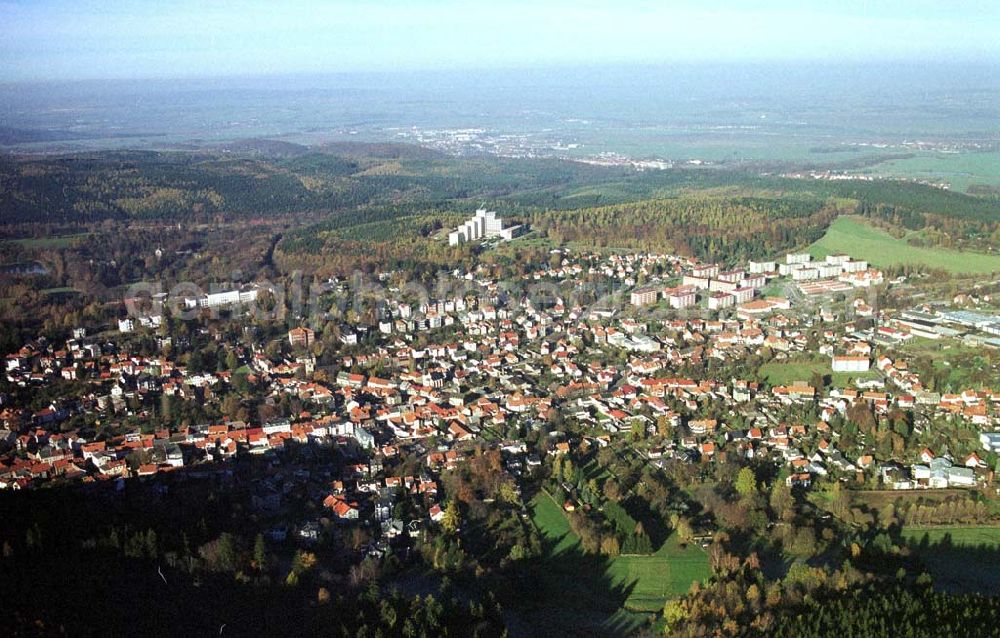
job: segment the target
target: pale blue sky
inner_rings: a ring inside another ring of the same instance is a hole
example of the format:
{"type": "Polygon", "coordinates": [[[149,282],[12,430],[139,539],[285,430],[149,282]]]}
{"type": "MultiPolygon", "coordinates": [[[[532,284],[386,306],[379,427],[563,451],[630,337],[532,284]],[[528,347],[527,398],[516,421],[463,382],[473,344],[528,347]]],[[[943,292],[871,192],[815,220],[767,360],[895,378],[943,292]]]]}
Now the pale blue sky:
{"type": "Polygon", "coordinates": [[[175,77],[547,66],[640,63],[909,60],[1000,62],[1000,2],[993,0],[820,0],[665,0],[658,2],[619,0],[385,0],[381,2],[362,0],[0,0],[0,80],[144,77],[175,77]]]}

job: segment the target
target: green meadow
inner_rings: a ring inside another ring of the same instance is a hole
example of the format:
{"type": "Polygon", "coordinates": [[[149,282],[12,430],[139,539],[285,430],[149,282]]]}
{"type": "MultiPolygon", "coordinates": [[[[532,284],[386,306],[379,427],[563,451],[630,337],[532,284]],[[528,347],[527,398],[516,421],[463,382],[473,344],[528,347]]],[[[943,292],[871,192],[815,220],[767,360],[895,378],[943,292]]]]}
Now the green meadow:
{"type": "Polygon", "coordinates": [[[951,186],[951,190],[964,193],[970,185],[978,184],[994,186],[1000,186],[1000,152],[988,152],[945,153],[937,152],[928,152],[916,153],[912,157],[891,159],[855,172],[866,174],[891,176],[901,178],[927,180],[933,182],[948,182],[951,186]]]}
{"type": "Polygon", "coordinates": [[[947,541],[952,545],[963,547],[988,547],[1000,549],[1000,526],[928,527],[906,526],[902,532],[903,538],[912,543],[921,543],[925,537],[928,543],[933,545],[947,541]]]}
{"type": "MultiPolygon", "coordinates": [[[[624,555],[608,559],[603,579],[614,587],[626,588],[629,592],[623,606],[627,610],[639,612],[659,612],[668,599],[687,593],[694,581],[706,581],[710,575],[708,556],[701,548],[693,544],[682,545],[673,533],[656,552],[650,555],[624,555]]],[[[579,538],[571,530],[561,507],[546,493],[540,492],[530,504],[533,521],[545,538],[554,544],[549,553],[549,559],[568,552],[579,551],[579,538]]]]}
{"type": "Polygon", "coordinates": [[[854,217],[841,216],[834,220],[824,236],[810,246],[809,251],[817,259],[832,253],[845,253],[856,259],[868,261],[872,265],[883,267],[898,265],[917,264],[954,273],[976,274],[1000,272],[1000,255],[993,255],[944,249],[912,246],[903,239],[898,239],[854,217]]]}
{"type": "Polygon", "coordinates": [[[761,377],[765,378],[772,386],[787,385],[797,381],[804,381],[809,384],[813,374],[817,373],[825,377],[829,376],[833,387],[846,387],[854,380],[873,378],[877,374],[871,371],[862,373],[832,372],[831,363],[827,358],[823,360],[770,362],[760,367],[759,372],[761,377]]]}
{"type": "Polygon", "coordinates": [[[1000,526],[928,527],[907,527],[902,529],[902,538],[921,560],[933,579],[935,587],[944,591],[961,592],[994,592],[1000,589],[1000,526]]]}

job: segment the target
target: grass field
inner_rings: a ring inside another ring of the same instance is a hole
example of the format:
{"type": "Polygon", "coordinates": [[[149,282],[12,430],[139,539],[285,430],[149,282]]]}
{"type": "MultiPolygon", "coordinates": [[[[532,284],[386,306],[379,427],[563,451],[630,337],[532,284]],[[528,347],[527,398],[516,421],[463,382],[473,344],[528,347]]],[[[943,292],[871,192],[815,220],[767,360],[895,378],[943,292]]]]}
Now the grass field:
{"type": "Polygon", "coordinates": [[[905,527],[902,532],[903,537],[922,560],[933,577],[935,586],[942,590],[958,592],[977,592],[991,594],[1000,589],[1000,526],[970,526],[966,527],[905,527]]]}
{"type": "Polygon", "coordinates": [[[906,540],[919,543],[925,536],[931,544],[939,543],[947,537],[953,545],[971,547],[993,547],[1000,548],[1000,526],[933,527],[924,527],[908,526],[903,529],[902,535],[906,540]]]}
{"type": "Polygon", "coordinates": [[[787,385],[797,381],[804,381],[808,383],[815,372],[831,378],[832,385],[839,387],[845,387],[853,380],[873,378],[877,374],[871,371],[864,373],[854,373],[832,372],[831,365],[828,360],[817,360],[813,361],[793,361],[771,362],[761,366],[760,373],[771,385],[787,385]]]}
{"type": "Polygon", "coordinates": [[[531,503],[532,518],[535,524],[546,538],[553,541],[558,541],[552,549],[552,554],[559,554],[577,545],[578,539],[571,531],[569,524],[561,509],[547,493],[539,492],[531,503]]]}
{"type": "MultiPolygon", "coordinates": [[[[710,574],[707,554],[697,546],[691,545],[682,547],[675,535],[671,535],[659,550],[652,555],[630,556],[619,556],[609,560],[603,577],[614,587],[629,590],[624,606],[627,610],[642,612],[660,612],[667,599],[687,593],[693,581],[705,581],[710,574]]],[[[550,552],[553,556],[576,549],[580,540],[571,530],[562,509],[546,493],[540,492],[531,503],[532,516],[536,525],[547,539],[556,543],[550,552]]]]}
{"type": "Polygon", "coordinates": [[[908,158],[891,159],[856,172],[867,174],[920,179],[935,182],[949,182],[953,191],[963,192],[972,184],[982,184],[1000,186],[1000,152],[960,153],[947,153],[923,152],[908,158]]]}
{"type": "Polygon", "coordinates": [[[876,266],[886,266],[910,264],[918,264],[955,273],[979,274],[983,273],[1000,272],[1000,256],[969,252],[962,252],[943,249],[910,246],[904,239],[897,239],[857,218],[842,216],[833,222],[825,235],[810,247],[809,251],[815,258],[834,253],[846,253],[857,259],[865,260],[876,266]]]}
{"type": "Polygon", "coordinates": [[[626,602],[626,608],[641,611],[660,611],[667,599],[686,594],[694,581],[704,582],[711,575],[707,556],[704,551],[692,544],[682,548],[676,535],[671,535],[657,552],[649,556],[619,556],[613,560],[610,575],[614,584],[625,585],[634,583],[634,587],[626,602]]]}
{"type": "Polygon", "coordinates": [[[573,534],[561,509],[546,493],[541,492],[529,503],[533,522],[550,545],[544,558],[539,565],[534,586],[536,604],[523,611],[523,623],[532,628],[531,634],[557,637],[583,635],[632,635],[651,620],[651,614],[625,610],[619,604],[623,593],[613,591],[610,579],[605,573],[605,560],[583,554],[579,547],[579,538],[573,534]]]}
{"type": "Polygon", "coordinates": [[[773,282],[760,289],[760,296],[764,297],[775,296],[784,296],[785,292],[785,283],[773,282]]]}

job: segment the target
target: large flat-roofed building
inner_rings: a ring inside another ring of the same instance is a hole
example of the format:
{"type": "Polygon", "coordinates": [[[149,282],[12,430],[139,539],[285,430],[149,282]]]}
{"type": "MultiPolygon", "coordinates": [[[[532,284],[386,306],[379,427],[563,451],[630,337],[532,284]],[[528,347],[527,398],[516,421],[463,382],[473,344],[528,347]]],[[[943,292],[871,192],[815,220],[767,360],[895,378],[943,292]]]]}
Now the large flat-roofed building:
{"type": "Polygon", "coordinates": [[[697,289],[692,286],[683,286],[670,287],[663,289],[663,296],[672,308],[683,308],[691,306],[695,304],[697,299],[697,289]]]}
{"type": "Polygon", "coordinates": [[[691,270],[691,274],[696,277],[711,278],[717,276],[720,270],[718,265],[714,264],[701,264],[703,265],[694,266],[691,270]]]}
{"type": "Polygon", "coordinates": [[[291,346],[299,346],[308,347],[315,341],[315,334],[313,330],[306,327],[296,327],[288,331],[288,339],[291,346]]]}
{"type": "Polygon", "coordinates": [[[694,306],[697,300],[696,289],[692,286],[680,286],[675,288],[669,288],[664,290],[664,296],[666,297],[671,308],[681,309],[694,306]]]}
{"type": "Polygon", "coordinates": [[[748,261],[748,269],[750,273],[757,274],[770,272],[774,272],[776,269],[776,263],[773,261],[748,261]]]}
{"type": "Polygon", "coordinates": [[[637,290],[631,292],[630,299],[631,304],[635,306],[641,306],[650,305],[656,303],[659,295],[657,289],[653,288],[646,288],[637,290]]]}
{"type": "Polygon", "coordinates": [[[832,370],[835,372],[867,372],[870,367],[870,359],[865,356],[839,355],[832,356],[832,370]]]}
{"type": "Polygon", "coordinates": [[[821,280],[819,281],[803,281],[796,286],[803,294],[809,296],[831,294],[853,290],[851,284],[837,280],[821,280]]]}
{"type": "Polygon", "coordinates": [[[514,225],[509,227],[503,228],[499,232],[499,236],[500,238],[508,241],[522,234],[524,230],[524,225],[514,225]]]}
{"type": "Polygon", "coordinates": [[[819,278],[819,273],[818,269],[809,267],[803,267],[791,271],[791,276],[793,280],[798,281],[810,280],[819,278]]]}
{"type": "Polygon", "coordinates": [[[818,273],[819,278],[830,278],[839,276],[841,273],[841,264],[826,264],[817,262],[814,266],[818,273]]]}
{"type": "Polygon", "coordinates": [[[730,292],[734,297],[736,303],[743,303],[753,299],[755,290],[751,287],[740,287],[728,292],[730,292]]]}
{"type": "MultiPolygon", "coordinates": [[[[844,272],[860,272],[868,269],[868,263],[864,261],[853,261],[848,255],[838,254],[826,256],[823,261],[811,261],[808,254],[790,254],[786,256],[786,262],[778,265],[779,275],[790,276],[794,279],[811,278],[802,276],[799,272],[803,270],[810,272],[815,270],[818,274],[818,278],[836,277],[844,272]]],[[[754,272],[752,261],[750,271],[754,272]]]]}
{"type": "Polygon", "coordinates": [[[715,291],[724,292],[731,292],[739,287],[737,282],[719,279],[712,279],[709,284],[709,290],[715,292],[715,291]]]}
{"type": "Polygon", "coordinates": [[[727,292],[715,292],[710,295],[708,299],[708,305],[709,309],[719,309],[732,306],[735,304],[735,297],[731,294],[727,292]]]}
{"type": "Polygon", "coordinates": [[[702,277],[693,275],[684,275],[682,279],[682,284],[685,286],[689,286],[697,289],[708,290],[710,283],[710,279],[706,277],[702,277]]]}
{"type": "Polygon", "coordinates": [[[523,227],[519,225],[504,227],[502,218],[498,217],[496,212],[483,209],[478,209],[473,217],[462,224],[456,230],[449,233],[449,245],[457,245],[469,241],[490,238],[499,238],[509,240],[521,234],[523,227]]]}
{"type": "Polygon", "coordinates": [[[197,308],[215,308],[232,305],[246,304],[256,300],[258,292],[258,288],[252,287],[248,288],[217,292],[213,292],[193,297],[186,297],[184,300],[185,307],[190,309],[197,308]]]}

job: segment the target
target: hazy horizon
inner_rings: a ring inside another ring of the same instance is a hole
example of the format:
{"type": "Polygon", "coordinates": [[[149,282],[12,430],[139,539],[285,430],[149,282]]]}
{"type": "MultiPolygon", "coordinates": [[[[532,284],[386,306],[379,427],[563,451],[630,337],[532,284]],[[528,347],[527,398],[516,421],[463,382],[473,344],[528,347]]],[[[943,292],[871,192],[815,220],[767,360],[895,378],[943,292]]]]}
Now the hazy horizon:
{"type": "MultiPolygon", "coordinates": [[[[1000,85],[1000,59],[961,60],[933,58],[881,60],[763,60],[624,62],[586,63],[574,62],[500,66],[459,66],[446,68],[350,70],[336,71],[287,71],[207,74],[195,76],[176,75],[120,77],[36,78],[0,78],[0,86],[61,85],[67,86],[100,83],[114,84],[181,82],[192,85],[219,81],[235,83],[256,83],[277,80],[315,85],[319,81],[376,81],[387,78],[422,85],[428,79],[475,81],[478,75],[486,78],[533,79],[541,77],[558,82],[570,77],[575,80],[582,79],[584,74],[591,74],[598,82],[623,73],[663,72],[676,73],[710,71],[734,72],[748,77],[772,75],[776,72],[815,72],[830,73],[837,78],[850,80],[884,73],[887,68],[905,73],[901,81],[911,81],[916,77],[946,70],[946,74],[935,76],[934,81],[948,83],[965,82],[972,73],[985,86],[1000,85]]],[[[882,79],[889,84],[898,84],[901,80],[897,75],[883,75],[882,79]]]]}
{"type": "MultiPolygon", "coordinates": [[[[845,65],[790,63],[761,65],[705,64],[638,66],[569,67],[557,69],[318,74],[247,78],[22,82],[0,93],[0,149],[17,152],[67,152],[112,149],[186,150],[257,138],[309,145],[343,141],[412,143],[457,155],[589,157],[612,151],[629,157],[724,162],[795,160],[826,165],[862,157],[914,151],[914,143],[928,142],[935,151],[995,152],[1000,145],[995,123],[1000,120],[1000,89],[995,66],[943,64],[845,65]]],[[[984,181],[985,164],[963,180],[984,181]]],[[[940,171],[930,166],[918,174],[932,180],[940,171]]],[[[994,155],[979,155],[977,166],[994,155]]]]}
{"type": "Polygon", "coordinates": [[[5,0],[0,5],[0,81],[142,78],[201,78],[402,71],[531,69],[568,66],[804,62],[825,64],[947,61],[1000,64],[1000,5],[980,0],[953,5],[923,0],[878,2],[855,0],[839,3],[735,0],[709,9],[689,0],[661,3],[608,1],[533,3],[521,1],[502,3],[442,1],[368,3],[293,1],[276,6],[262,1],[201,3],[187,0],[169,3],[146,3],[135,1],[5,0]]]}

